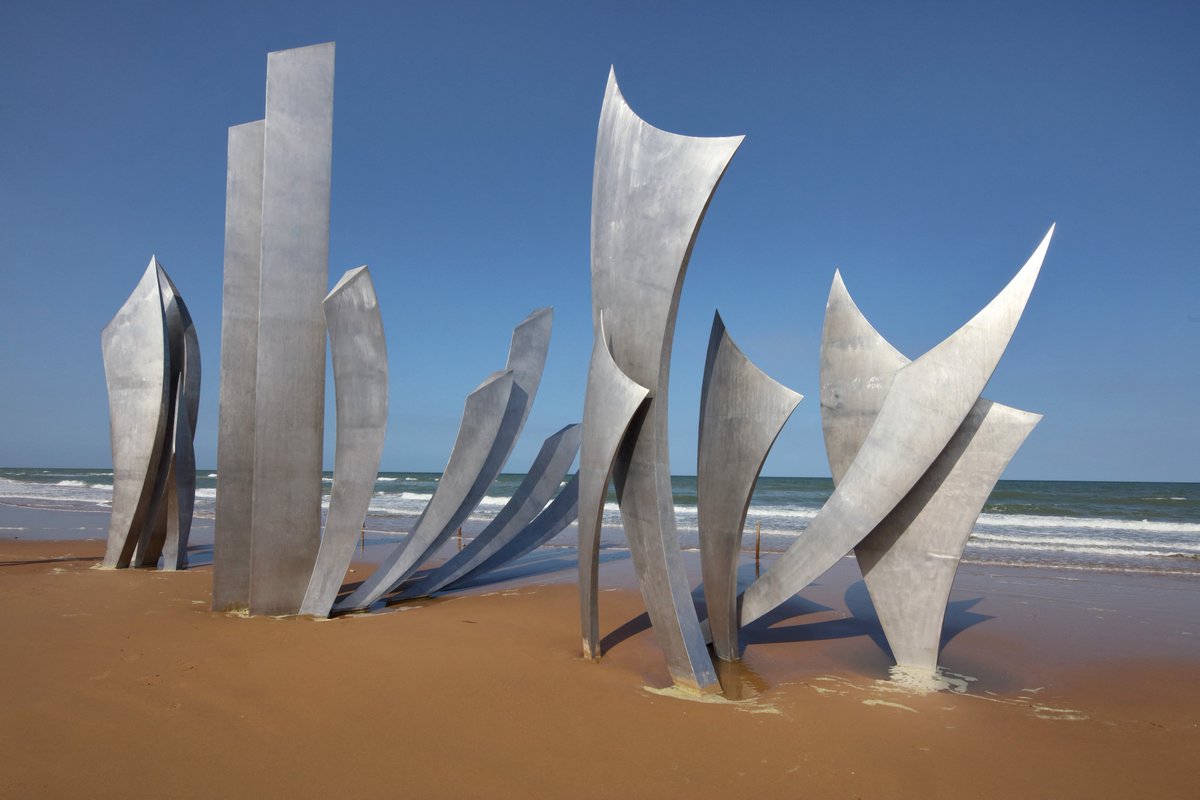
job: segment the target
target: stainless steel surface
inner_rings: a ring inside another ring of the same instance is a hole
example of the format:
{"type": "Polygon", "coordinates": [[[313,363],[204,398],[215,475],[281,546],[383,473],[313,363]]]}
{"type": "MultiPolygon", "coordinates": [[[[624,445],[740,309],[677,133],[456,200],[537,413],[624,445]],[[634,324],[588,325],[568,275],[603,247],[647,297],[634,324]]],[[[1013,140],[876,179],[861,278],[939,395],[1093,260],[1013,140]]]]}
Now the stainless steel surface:
{"type": "Polygon", "coordinates": [[[109,531],[103,566],[113,568],[129,566],[141,533],[154,522],[150,516],[155,482],[162,453],[161,443],[167,422],[168,380],[166,325],[159,284],[157,260],[151,257],[149,265],[128,299],[100,334],[108,395],[113,466],[113,497],[109,531]]]}
{"type": "Polygon", "coordinates": [[[513,371],[495,372],[468,395],[454,448],[438,483],[438,487],[408,536],[351,595],[336,604],[335,609],[341,611],[364,609],[393,588],[417,567],[417,558],[427,550],[434,537],[441,533],[467,498],[477,491],[478,478],[485,467],[491,446],[498,436],[512,391],[513,371]]]}
{"type": "Polygon", "coordinates": [[[468,545],[412,588],[402,593],[405,598],[428,596],[472,572],[518,536],[547,505],[561,485],[579,450],[582,428],[581,424],[571,424],[547,438],[518,488],[498,514],[468,545]]]}
{"type": "Polygon", "coordinates": [[[494,374],[469,396],[456,443],[436,490],[409,535],[359,588],[335,607],[339,610],[364,609],[396,587],[420,567],[473,511],[503,467],[523,427],[538,388],[548,349],[553,317],[551,308],[534,311],[514,329],[505,371],[494,374]]]}
{"type": "Polygon", "coordinates": [[[578,512],[579,483],[577,472],[554,498],[531,522],[506,544],[477,566],[446,586],[452,587],[477,578],[533,551],[560,533],[576,520],[578,512]]]}
{"type": "Polygon", "coordinates": [[[329,333],[336,393],[336,435],[333,483],[323,538],[299,613],[323,617],[328,615],[350,564],[374,492],[386,429],[388,409],[388,368],[385,338],[379,306],[368,268],[364,266],[347,272],[323,301],[329,333]]]}
{"type": "Polygon", "coordinates": [[[944,615],[953,581],[965,544],[996,480],[1042,416],[980,399],[937,459],[894,510],[854,549],[881,624],[898,666],[934,671],[937,665],[944,615]]]}
{"type": "Polygon", "coordinates": [[[697,474],[698,533],[700,542],[704,592],[714,649],[718,657],[729,662],[738,659],[737,572],[743,529],[753,491],[763,464],[782,427],[803,397],[772,379],[753,364],[731,340],[718,312],[714,316],[702,387],[699,428],[697,474]]]}
{"type": "Polygon", "coordinates": [[[582,640],[585,658],[597,659],[601,656],[599,626],[598,585],[599,545],[603,512],[613,468],[620,447],[634,418],[644,413],[648,390],[628,378],[615,363],[609,349],[604,313],[601,312],[590,361],[585,403],[578,487],[578,559],[582,640]]]}
{"type": "MultiPolygon", "coordinates": [[[[170,463],[165,482],[165,529],[160,550],[165,571],[183,569],[188,565],[187,550],[193,514],[196,485],[194,439],[198,416],[201,370],[199,344],[192,317],[178,289],[160,264],[159,271],[160,285],[168,326],[168,348],[170,361],[171,411],[169,418],[170,438],[163,444],[163,458],[170,457],[170,463]]],[[[153,559],[157,563],[159,553],[153,553],[153,559]]]]}
{"type": "Polygon", "coordinates": [[[333,43],[268,54],[263,170],[258,345],[256,361],[253,500],[251,516],[250,611],[255,614],[296,614],[306,590],[320,542],[321,491],[326,333],[322,302],[327,292],[334,59],[333,43]]]}
{"type": "MultiPolygon", "coordinates": [[[[719,684],[702,635],[680,554],[671,492],[667,429],[667,392],[672,339],[680,290],[693,243],[714,190],[743,137],[703,138],[681,136],[656,129],[637,117],[625,102],[611,71],[598,126],[592,202],[592,300],[594,333],[599,336],[599,319],[603,310],[612,358],[622,374],[649,391],[646,411],[633,420],[618,450],[613,472],[624,526],[647,609],[674,682],[701,691],[719,691],[719,684]]],[[[581,484],[581,516],[595,517],[595,494],[585,496],[585,488],[603,483],[603,472],[581,484]]],[[[584,649],[595,654],[594,631],[587,616],[588,586],[584,583],[584,649]]],[[[603,391],[589,377],[588,393],[603,391]]],[[[601,458],[594,468],[585,463],[582,469],[605,469],[601,458]]]]}
{"type": "MultiPolygon", "coordinates": [[[[980,398],[950,441],[909,493],[870,534],[855,546],[855,552],[888,642],[899,666],[936,671],[944,613],[962,551],[995,481],[1040,417],[980,398]]],[[[839,483],[867,435],[896,371],[909,361],[876,332],[851,299],[839,274],[835,274],[827,305],[821,355],[822,420],[832,473],[839,483]]]]}
{"type": "Polygon", "coordinates": [[[133,567],[152,568],[157,566],[169,533],[176,538],[178,534],[178,506],[176,494],[174,460],[175,421],[178,397],[179,381],[183,359],[183,343],[182,320],[175,299],[175,290],[160,263],[156,259],[159,288],[166,326],[167,395],[166,422],[158,445],[160,450],[157,473],[154,478],[149,518],[154,522],[143,529],[135,546],[131,562],[133,567]]]}
{"type": "Polygon", "coordinates": [[[1053,226],[1027,263],[1000,294],[959,330],[915,361],[898,369],[869,433],[826,504],[788,551],[744,593],[741,612],[742,625],[754,620],[808,585],[865,537],[904,498],[939,455],[974,406],[1011,337],[1034,284],[1053,233],[1053,226]]]}
{"type": "Polygon", "coordinates": [[[255,423],[255,392],[258,339],[259,292],[259,268],[261,248],[263,140],[264,122],[259,121],[228,128],[227,173],[218,432],[216,509],[214,526],[213,611],[246,609],[249,605],[255,423]]]}

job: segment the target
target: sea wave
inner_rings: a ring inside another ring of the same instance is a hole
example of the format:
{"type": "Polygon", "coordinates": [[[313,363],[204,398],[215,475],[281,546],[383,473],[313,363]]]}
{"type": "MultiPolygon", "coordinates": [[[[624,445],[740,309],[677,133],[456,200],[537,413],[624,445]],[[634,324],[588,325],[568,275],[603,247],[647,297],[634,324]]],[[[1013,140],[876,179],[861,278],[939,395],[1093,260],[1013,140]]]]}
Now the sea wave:
{"type": "Polygon", "coordinates": [[[1155,520],[1134,520],[1099,517],[1077,517],[983,513],[978,520],[976,528],[1004,527],[1008,529],[1015,528],[1095,530],[1114,530],[1140,532],[1153,532],[1191,534],[1200,535],[1200,524],[1155,520]]]}

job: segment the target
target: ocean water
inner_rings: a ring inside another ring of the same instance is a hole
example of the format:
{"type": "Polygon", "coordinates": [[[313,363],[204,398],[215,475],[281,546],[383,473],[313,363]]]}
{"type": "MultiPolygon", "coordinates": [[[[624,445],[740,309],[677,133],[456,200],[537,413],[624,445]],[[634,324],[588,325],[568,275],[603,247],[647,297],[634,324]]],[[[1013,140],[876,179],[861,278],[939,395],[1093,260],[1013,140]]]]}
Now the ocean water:
{"type": "MultiPolygon", "coordinates": [[[[1117,571],[1200,576],[1200,483],[1034,481],[1001,480],[993,492],[967,544],[964,561],[976,564],[1083,570],[1117,571]]],[[[830,479],[763,477],[759,482],[748,513],[743,546],[752,551],[758,530],[764,552],[782,552],[801,534],[834,489],[830,479]]],[[[30,469],[0,468],[0,502],[52,508],[94,509],[111,505],[112,471],[101,469],[30,469]]],[[[406,533],[437,488],[438,473],[388,472],[379,475],[367,523],[368,531],[381,535],[406,533]]],[[[698,548],[695,477],[673,477],[676,519],[684,549],[698,548]]],[[[496,481],[465,527],[468,535],[493,518],[516,490],[523,475],[505,474],[496,481]]],[[[212,518],[216,491],[216,472],[198,470],[196,515],[212,518]]],[[[604,511],[603,546],[624,548],[619,511],[611,495],[604,511]]],[[[548,546],[574,546],[576,533],[573,525],[548,546]]],[[[326,504],[333,477],[325,474],[326,504]]]]}

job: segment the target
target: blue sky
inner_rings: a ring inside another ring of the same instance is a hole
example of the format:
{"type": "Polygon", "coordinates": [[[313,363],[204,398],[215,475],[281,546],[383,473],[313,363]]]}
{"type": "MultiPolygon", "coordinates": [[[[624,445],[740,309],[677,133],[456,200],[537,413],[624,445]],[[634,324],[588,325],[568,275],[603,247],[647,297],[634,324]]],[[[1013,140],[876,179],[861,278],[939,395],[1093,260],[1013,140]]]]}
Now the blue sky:
{"type": "Polygon", "coordinates": [[[382,469],[440,469],[449,455],[465,395],[505,360],[511,328],[535,307],[555,306],[555,330],[542,388],[509,470],[523,470],[548,434],[581,417],[590,338],[588,245],[595,128],[610,63],[633,110],[657,127],[692,135],[747,135],[712,203],[694,252],[682,297],[671,377],[672,470],[693,474],[699,391],[712,313],[718,307],[738,345],[768,373],[806,396],[774,448],[764,475],[827,475],[817,403],[818,350],[825,299],[835,267],[870,321],[903,352],[915,358],[968,320],[1020,267],[1053,221],[1059,226],[1038,285],[986,396],[1046,416],[1009,468],[1007,478],[1200,480],[1200,21],[1196,3],[929,2],[661,3],[71,3],[9,1],[0,26],[0,375],[0,466],[109,465],[107,406],[98,335],[156,253],[183,293],[199,329],[205,372],[197,450],[200,466],[215,466],[226,127],[262,117],[267,51],[337,41],[330,286],[349,268],[369,263],[380,296],[390,355],[391,413],[382,469]]]}

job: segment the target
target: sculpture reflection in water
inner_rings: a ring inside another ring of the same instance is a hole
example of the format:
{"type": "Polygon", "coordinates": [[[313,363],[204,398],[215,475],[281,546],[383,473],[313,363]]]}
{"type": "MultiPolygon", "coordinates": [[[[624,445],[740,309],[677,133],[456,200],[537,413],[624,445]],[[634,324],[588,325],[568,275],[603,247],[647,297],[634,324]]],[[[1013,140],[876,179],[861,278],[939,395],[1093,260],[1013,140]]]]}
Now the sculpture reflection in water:
{"type": "Polygon", "coordinates": [[[195,462],[193,444],[197,424],[201,371],[198,340],[190,314],[178,290],[154,256],[132,294],[102,332],[101,340],[109,402],[113,468],[113,497],[109,532],[103,564],[107,568],[155,567],[161,558],[165,570],[185,569],[195,494],[195,462]]]}

